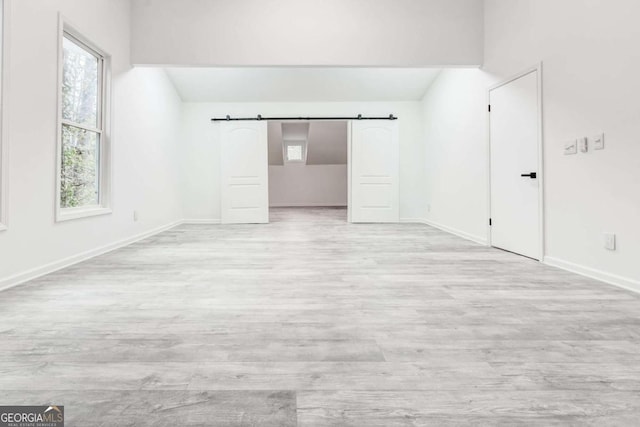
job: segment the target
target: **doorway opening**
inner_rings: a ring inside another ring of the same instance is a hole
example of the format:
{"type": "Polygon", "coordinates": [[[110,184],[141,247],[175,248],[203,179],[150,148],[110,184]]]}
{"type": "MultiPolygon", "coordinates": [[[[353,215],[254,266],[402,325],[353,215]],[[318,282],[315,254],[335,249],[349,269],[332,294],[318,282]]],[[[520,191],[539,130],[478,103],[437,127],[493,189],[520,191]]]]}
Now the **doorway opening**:
{"type": "Polygon", "coordinates": [[[268,121],[268,138],[269,222],[294,221],[300,220],[309,221],[347,221],[348,191],[348,121],[268,121]]]}

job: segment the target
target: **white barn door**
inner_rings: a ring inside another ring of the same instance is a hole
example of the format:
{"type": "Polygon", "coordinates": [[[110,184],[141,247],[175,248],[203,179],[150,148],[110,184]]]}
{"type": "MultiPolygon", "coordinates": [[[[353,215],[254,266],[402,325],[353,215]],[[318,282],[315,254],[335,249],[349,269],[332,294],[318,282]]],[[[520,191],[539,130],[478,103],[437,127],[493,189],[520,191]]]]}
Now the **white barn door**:
{"type": "Polygon", "coordinates": [[[232,223],[269,223],[268,196],[268,162],[267,121],[248,121],[246,122],[221,122],[221,222],[225,224],[232,223]]]}
{"type": "Polygon", "coordinates": [[[399,148],[398,125],[397,120],[363,120],[351,122],[351,134],[349,155],[350,171],[350,193],[349,216],[351,222],[360,223],[372,223],[399,222],[399,148]]]}
{"type": "Polygon", "coordinates": [[[540,122],[539,76],[536,70],[490,90],[490,106],[491,218],[491,242],[492,246],[536,259],[541,259],[542,254],[541,195],[540,122]]]}

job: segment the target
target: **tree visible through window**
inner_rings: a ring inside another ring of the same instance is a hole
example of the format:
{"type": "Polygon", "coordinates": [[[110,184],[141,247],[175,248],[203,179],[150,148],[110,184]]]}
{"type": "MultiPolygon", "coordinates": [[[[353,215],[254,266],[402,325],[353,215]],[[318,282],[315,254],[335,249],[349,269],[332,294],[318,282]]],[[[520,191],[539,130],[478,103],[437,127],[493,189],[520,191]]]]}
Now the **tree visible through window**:
{"type": "Polygon", "coordinates": [[[60,208],[95,206],[100,204],[100,151],[103,121],[101,116],[103,65],[103,58],[65,33],[62,43],[63,60],[62,73],[62,96],[61,155],[60,208]]]}

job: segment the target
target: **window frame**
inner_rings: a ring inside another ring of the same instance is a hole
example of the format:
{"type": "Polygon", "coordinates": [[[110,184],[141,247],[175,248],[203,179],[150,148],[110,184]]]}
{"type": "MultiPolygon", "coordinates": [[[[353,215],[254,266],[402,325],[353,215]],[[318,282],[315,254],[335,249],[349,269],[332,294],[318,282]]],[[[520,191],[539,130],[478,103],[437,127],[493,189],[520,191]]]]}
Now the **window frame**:
{"type": "Polygon", "coordinates": [[[111,127],[110,116],[111,94],[111,56],[106,52],[86,37],[72,25],[60,14],[59,19],[58,50],[58,78],[57,82],[58,98],[56,165],[55,220],[58,222],[112,213],[111,204],[111,127]],[[62,161],[62,154],[63,144],[62,135],[63,125],[71,126],[97,133],[99,137],[98,182],[98,204],[78,207],[65,208],[61,207],[62,161]],[[63,54],[63,42],[67,38],[96,57],[99,63],[98,71],[99,87],[98,96],[97,127],[82,125],[63,119],[63,96],[62,92],[64,59],[63,54]]]}
{"type": "Polygon", "coordinates": [[[8,192],[9,188],[8,181],[9,174],[8,147],[7,141],[8,137],[7,101],[6,90],[8,86],[8,81],[9,73],[6,73],[8,61],[8,19],[9,15],[8,11],[9,3],[3,0],[0,0],[0,232],[8,228],[8,192]]]}

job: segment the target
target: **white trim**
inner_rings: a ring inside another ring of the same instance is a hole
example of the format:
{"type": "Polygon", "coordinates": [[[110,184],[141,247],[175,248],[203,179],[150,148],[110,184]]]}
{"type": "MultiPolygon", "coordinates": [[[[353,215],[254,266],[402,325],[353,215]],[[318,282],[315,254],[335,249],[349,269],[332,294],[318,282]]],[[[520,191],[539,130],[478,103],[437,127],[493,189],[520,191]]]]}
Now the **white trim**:
{"type": "Polygon", "coordinates": [[[347,123],[347,222],[352,224],[352,175],[351,177],[352,169],[352,122],[350,119],[347,123]]]}
{"type": "Polygon", "coordinates": [[[121,240],[62,259],[0,280],[0,291],[10,288],[70,266],[126,246],[170,229],[181,224],[183,221],[176,221],[165,225],[121,240]]]}
{"type": "Polygon", "coordinates": [[[112,157],[111,120],[111,55],[102,49],[85,36],[61,14],[59,14],[58,35],[58,49],[57,112],[56,160],[55,195],[55,221],[58,222],[112,213],[111,206],[112,157]],[[99,133],[100,141],[99,163],[100,161],[98,194],[99,202],[99,207],[62,208],[60,204],[61,182],[62,142],[62,128],[64,124],[99,133]],[[99,125],[96,129],[67,121],[62,118],[62,89],[63,67],[63,41],[66,35],[72,40],[96,55],[101,65],[99,72],[102,86],[99,94],[98,117],[99,125]]]}
{"type": "Polygon", "coordinates": [[[280,208],[293,207],[297,208],[302,207],[318,207],[339,208],[347,208],[347,205],[344,203],[337,203],[315,202],[317,203],[309,202],[300,202],[288,203],[276,203],[270,204],[269,208],[280,208]]]}
{"type": "Polygon", "coordinates": [[[544,264],[597,280],[638,293],[640,293],[640,281],[625,277],[605,272],[600,270],[552,257],[548,256],[544,258],[544,264]]]}
{"type": "MultiPolygon", "coordinates": [[[[542,61],[534,66],[526,69],[519,73],[499,83],[492,86],[487,89],[486,97],[487,105],[491,105],[490,95],[492,91],[523,77],[535,72],[537,77],[538,101],[537,115],[538,115],[538,179],[539,211],[539,233],[538,258],[541,263],[545,257],[545,210],[544,206],[545,200],[544,193],[545,182],[544,155],[544,144],[543,103],[543,83],[542,76],[543,68],[542,61]]],[[[491,114],[488,110],[486,113],[487,121],[486,131],[487,157],[487,206],[486,229],[486,241],[489,246],[492,246],[491,239],[491,227],[488,222],[491,217],[491,149],[491,114]]]]}
{"type": "Polygon", "coordinates": [[[0,40],[0,116],[0,231],[7,230],[8,226],[9,175],[9,148],[8,133],[9,125],[8,90],[9,84],[9,39],[10,9],[9,2],[4,0],[0,0],[1,15],[0,40]]]}
{"type": "Polygon", "coordinates": [[[181,222],[184,224],[221,224],[221,219],[208,219],[204,218],[206,219],[185,219],[181,222]]]}
{"type": "Polygon", "coordinates": [[[56,222],[62,222],[76,219],[96,216],[103,215],[107,215],[112,213],[112,209],[97,206],[95,207],[85,207],[75,208],[61,209],[56,218],[56,222]]]}
{"type": "Polygon", "coordinates": [[[415,218],[400,218],[399,221],[401,223],[406,223],[421,224],[425,224],[426,226],[426,221],[425,219],[415,218]]]}
{"type": "Polygon", "coordinates": [[[400,221],[402,223],[418,223],[430,226],[438,229],[445,232],[455,235],[464,239],[469,240],[487,247],[488,243],[486,239],[480,236],[478,236],[453,228],[430,220],[417,218],[401,218],[400,221]]]}

